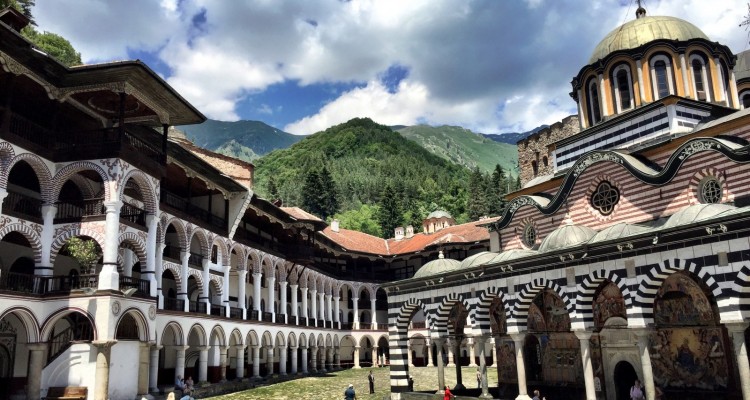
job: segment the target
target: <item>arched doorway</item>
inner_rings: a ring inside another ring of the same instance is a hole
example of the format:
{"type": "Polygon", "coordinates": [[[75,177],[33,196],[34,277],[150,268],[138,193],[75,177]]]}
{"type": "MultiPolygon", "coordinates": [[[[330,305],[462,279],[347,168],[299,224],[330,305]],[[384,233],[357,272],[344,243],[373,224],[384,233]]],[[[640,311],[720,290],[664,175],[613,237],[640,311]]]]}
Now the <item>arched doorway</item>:
{"type": "Polygon", "coordinates": [[[625,400],[630,399],[630,388],[633,386],[634,382],[638,377],[634,368],[628,361],[621,361],[614,367],[614,378],[616,395],[615,400],[625,400]]]}

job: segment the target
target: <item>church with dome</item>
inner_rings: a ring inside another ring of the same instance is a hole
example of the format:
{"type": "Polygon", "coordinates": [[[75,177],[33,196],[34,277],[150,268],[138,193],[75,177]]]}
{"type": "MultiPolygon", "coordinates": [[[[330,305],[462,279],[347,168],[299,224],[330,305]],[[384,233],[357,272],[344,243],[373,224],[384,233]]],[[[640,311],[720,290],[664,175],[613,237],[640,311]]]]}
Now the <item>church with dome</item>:
{"type": "Polygon", "coordinates": [[[446,374],[457,375],[457,391],[466,390],[459,366],[476,366],[481,375],[481,388],[473,391],[475,397],[529,399],[537,389],[549,399],[630,399],[635,380],[641,381],[644,399],[750,399],[750,368],[747,349],[750,317],[750,78],[748,53],[734,54],[729,47],[714,41],[693,23],[669,16],[651,16],[640,6],[634,17],[604,37],[571,81],[571,97],[579,112],[517,143],[523,188],[507,196],[507,206],[501,216],[481,224],[489,230],[489,249],[458,259],[442,254],[422,266],[412,277],[383,285],[388,295],[392,398],[408,399],[407,380],[418,356],[427,352],[427,363],[439,368],[435,387],[444,388],[446,374]]]}

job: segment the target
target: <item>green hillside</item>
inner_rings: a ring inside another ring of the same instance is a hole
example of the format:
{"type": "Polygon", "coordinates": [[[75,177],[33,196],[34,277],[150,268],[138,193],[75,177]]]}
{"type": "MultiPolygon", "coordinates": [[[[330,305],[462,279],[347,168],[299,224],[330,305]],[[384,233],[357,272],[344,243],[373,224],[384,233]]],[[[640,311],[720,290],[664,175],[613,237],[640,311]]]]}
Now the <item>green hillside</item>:
{"type": "Polygon", "coordinates": [[[274,150],[288,147],[302,139],[303,136],[293,135],[270,126],[262,122],[245,120],[233,122],[209,120],[201,124],[181,126],[177,129],[183,132],[188,139],[198,146],[204,148],[247,161],[251,161],[274,150]]]}
{"type": "MultiPolygon", "coordinates": [[[[256,161],[255,178],[255,189],[262,197],[269,198],[275,197],[269,191],[269,178],[273,177],[280,198],[288,206],[303,206],[309,193],[303,190],[309,171],[319,171],[326,167],[335,184],[340,213],[355,212],[367,213],[373,210],[366,206],[377,206],[383,199],[385,186],[391,186],[403,217],[401,222],[405,224],[420,222],[431,211],[444,208],[460,221],[467,221],[466,207],[468,184],[471,172],[429,152],[416,143],[385,126],[377,124],[368,119],[355,119],[309,136],[289,148],[272,152],[256,161]]],[[[348,225],[342,219],[342,227],[350,229],[362,228],[348,225]]]]}
{"type": "Polygon", "coordinates": [[[517,150],[515,145],[497,142],[464,128],[455,126],[445,126],[435,127],[424,125],[418,125],[397,129],[403,136],[418,143],[430,152],[454,163],[473,169],[478,166],[481,171],[491,172],[498,163],[504,170],[513,169],[517,162],[517,150]]]}

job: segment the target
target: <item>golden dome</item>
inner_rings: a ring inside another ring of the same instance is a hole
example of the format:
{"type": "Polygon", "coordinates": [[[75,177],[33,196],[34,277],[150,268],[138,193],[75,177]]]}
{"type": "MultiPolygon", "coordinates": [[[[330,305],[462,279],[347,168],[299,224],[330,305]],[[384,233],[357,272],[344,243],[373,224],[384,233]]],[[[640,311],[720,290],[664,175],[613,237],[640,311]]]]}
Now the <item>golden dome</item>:
{"type": "Polygon", "coordinates": [[[590,65],[614,51],[632,49],[655,40],[662,39],[683,41],[698,38],[709,40],[707,36],[698,28],[694,25],[681,19],[667,16],[643,16],[624,24],[609,33],[596,47],[589,61],[590,65]]]}

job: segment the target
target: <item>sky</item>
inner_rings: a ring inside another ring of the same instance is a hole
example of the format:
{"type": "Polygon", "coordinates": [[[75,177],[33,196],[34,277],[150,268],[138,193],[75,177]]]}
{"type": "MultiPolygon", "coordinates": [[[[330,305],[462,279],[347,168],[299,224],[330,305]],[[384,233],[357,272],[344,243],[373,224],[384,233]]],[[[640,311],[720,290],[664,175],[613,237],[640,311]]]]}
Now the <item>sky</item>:
{"type": "MultiPolygon", "coordinates": [[[[636,4],[628,0],[157,0],[38,0],[32,12],[40,30],[57,33],[70,41],[87,64],[140,58],[208,118],[227,121],[258,120],[293,134],[311,134],[356,117],[368,117],[384,125],[457,125],[482,133],[522,132],[557,121],[576,112],[576,104],[569,96],[571,80],[587,62],[597,43],[612,29],[635,18],[636,4]]],[[[748,14],[747,0],[644,0],[648,15],[667,15],[685,19],[702,29],[712,39],[728,46],[736,53],[748,49],[748,31],[738,25],[748,14]]]]}

